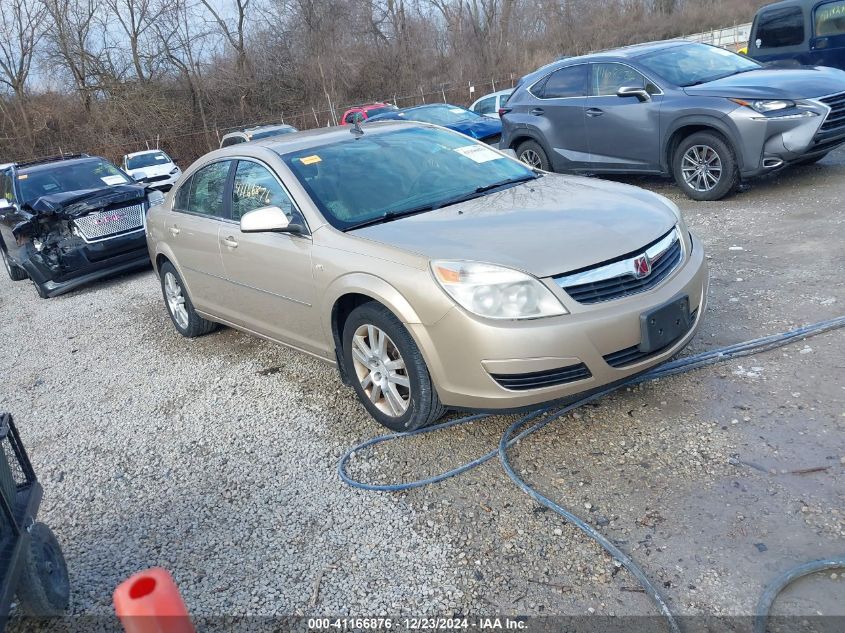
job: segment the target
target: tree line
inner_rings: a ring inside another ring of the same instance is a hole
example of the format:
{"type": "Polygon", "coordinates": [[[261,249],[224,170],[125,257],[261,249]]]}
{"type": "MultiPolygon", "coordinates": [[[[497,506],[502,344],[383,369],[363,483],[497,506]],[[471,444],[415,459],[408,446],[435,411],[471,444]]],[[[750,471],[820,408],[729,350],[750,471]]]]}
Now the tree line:
{"type": "Polygon", "coordinates": [[[564,55],[575,55],[603,48],[679,36],[750,21],[761,0],[0,0],[3,21],[0,37],[0,163],[64,152],[84,151],[118,159],[126,152],[160,146],[184,164],[219,145],[219,137],[229,129],[255,123],[287,122],[301,128],[333,124],[347,105],[378,99],[396,100],[401,107],[432,100],[464,104],[490,90],[509,86],[523,74],[564,55]]]}

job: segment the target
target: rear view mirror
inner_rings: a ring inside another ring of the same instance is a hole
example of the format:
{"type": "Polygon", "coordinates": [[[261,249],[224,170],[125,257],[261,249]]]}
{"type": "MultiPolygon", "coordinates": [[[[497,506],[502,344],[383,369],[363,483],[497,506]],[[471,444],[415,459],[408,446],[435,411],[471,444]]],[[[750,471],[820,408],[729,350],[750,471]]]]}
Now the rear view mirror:
{"type": "Polygon", "coordinates": [[[628,97],[633,96],[637,97],[640,102],[645,102],[651,100],[651,97],[647,90],[641,87],[629,86],[623,86],[618,89],[617,94],[618,97],[628,97]]]}
{"type": "Polygon", "coordinates": [[[244,214],[240,220],[240,230],[244,233],[269,232],[277,232],[300,233],[302,230],[302,226],[298,224],[292,224],[285,213],[277,206],[267,206],[250,211],[244,214]]]}

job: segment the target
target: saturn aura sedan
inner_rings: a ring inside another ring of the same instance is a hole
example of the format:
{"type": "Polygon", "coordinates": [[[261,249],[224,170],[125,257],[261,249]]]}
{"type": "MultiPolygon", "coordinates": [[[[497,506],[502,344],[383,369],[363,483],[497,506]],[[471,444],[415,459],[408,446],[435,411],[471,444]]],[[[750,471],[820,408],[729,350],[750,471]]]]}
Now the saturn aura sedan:
{"type": "Polygon", "coordinates": [[[334,364],[375,420],[394,430],[413,430],[435,421],[446,409],[517,410],[599,388],[650,368],[680,351],[694,335],[704,312],[708,277],[702,245],[687,229],[677,207],[667,199],[632,186],[537,171],[487,145],[435,125],[409,122],[386,122],[297,133],[214,151],[195,162],[165,200],[147,213],[148,244],[174,327],[185,337],[199,336],[222,324],[295,348],[334,364]]]}

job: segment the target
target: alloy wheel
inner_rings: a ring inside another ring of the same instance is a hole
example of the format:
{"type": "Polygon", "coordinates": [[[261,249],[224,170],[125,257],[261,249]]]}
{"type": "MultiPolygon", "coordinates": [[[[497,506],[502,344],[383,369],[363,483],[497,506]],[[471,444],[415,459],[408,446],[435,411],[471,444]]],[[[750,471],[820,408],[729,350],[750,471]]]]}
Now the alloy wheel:
{"type": "Polygon", "coordinates": [[[520,155],[520,160],[531,167],[535,169],[542,169],[542,161],[538,153],[531,149],[525,149],[520,155]]]}
{"type": "Polygon", "coordinates": [[[174,319],[179,326],[184,329],[188,328],[189,318],[185,302],[185,297],[181,286],[173,273],[167,272],[165,275],[164,284],[165,294],[168,307],[174,319]]]}
{"type": "Polygon", "coordinates": [[[705,145],[693,145],[683,155],[681,165],[684,180],[689,187],[698,192],[708,192],[717,186],[722,176],[722,161],[718,154],[712,147],[705,145]]]}
{"type": "Polygon", "coordinates": [[[371,324],[363,324],[355,331],[352,341],[352,357],[354,368],[362,389],[371,402],[384,414],[391,417],[399,417],[404,414],[411,401],[410,382],[405,363],[398,349],[390,337],[381,329],[371,324]]]}

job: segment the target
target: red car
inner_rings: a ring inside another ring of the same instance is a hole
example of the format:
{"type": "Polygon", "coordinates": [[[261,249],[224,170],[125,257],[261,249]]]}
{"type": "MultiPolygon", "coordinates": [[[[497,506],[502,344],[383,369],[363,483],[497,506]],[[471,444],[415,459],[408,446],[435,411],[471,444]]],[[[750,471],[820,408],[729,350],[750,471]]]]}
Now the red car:
{"type": "Polygon", "coordinates": [[[378,102],[379,103],[366,104],[349,108],[344,114],[341,120],[341,125],[347,125],[354,122],[354,116],[360,112],[365,120],[371,116],[399,109],[392,104],[378,102]]]}

